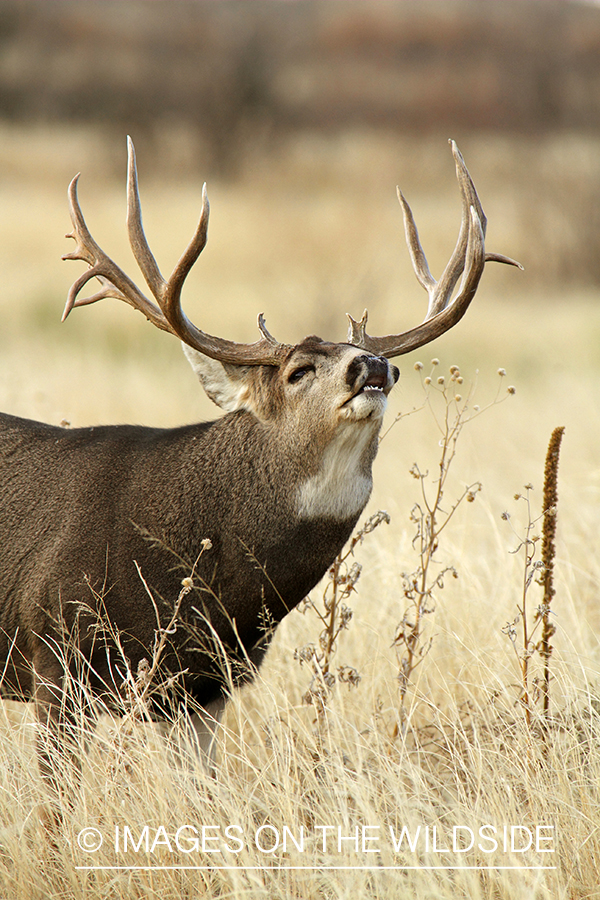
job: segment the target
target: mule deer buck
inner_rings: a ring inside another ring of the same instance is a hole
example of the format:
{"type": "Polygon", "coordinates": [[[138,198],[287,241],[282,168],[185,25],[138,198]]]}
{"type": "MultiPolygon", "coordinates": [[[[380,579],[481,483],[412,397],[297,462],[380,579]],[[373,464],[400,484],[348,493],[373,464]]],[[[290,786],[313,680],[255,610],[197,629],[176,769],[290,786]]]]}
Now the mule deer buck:
{"type": "Polygon", "coordinates": [[[197,231],[168,280],[163,279],[142,229],[134,148],[128,141],[127,227],[133,252],[153,299],[149,299],[93,240],[77,200],[77,176],[68,188],[76,249],[63,258],[87,262],[89,268],[71,286],[63,319],[76,307],[111,297],[130,303],[160,329],[177,336],[206,393],[226,414],[215,421],[170,429],[121,425],[67,429],[5,415],[0,418],[1,501],[0,506],[0,668],[3,697],[36,700],[38,720],[62,726],[69,720],[64,697],[69,664],[68,640],[75,642],[90,690],[104,695],[124,692],[124,658],[134,674],[144,659],[151,659],[157,632],[166,638],[162,662],[214,724],[224,703],[229,684],[247,679],[264,656],[269,632],[317,584],[347,540],[372,491],[372,470],[386,399],[400,373],[388,360],[431,342],[460,321],[475,294],[487,260],[519,264],[484,250],[486,218],[461,154],[451,143],[462,200],[462,219],[457,245],[438,283],[430,274],[409,206],[400,192],[408,246],[417,278],[430,297],[424,323],[402,333],[373,338],[366,331],[367,313],[358,322],[351,318],[347,342],[333,343],[311,335],[295,346],[277,342],[259,315],[260,340],[246,345],[203,333],[183,313],[179,299],[185,279],[206,244],[209,208],[205,189],[197,231]],[[101,289],[90,297],[79,294],[90,279],[99,279],[101,289]],[[104,616],[111,627],[98,630],[97,621],[104,616]],[[177,601],[177,622],[171,621],[177,601]]]}

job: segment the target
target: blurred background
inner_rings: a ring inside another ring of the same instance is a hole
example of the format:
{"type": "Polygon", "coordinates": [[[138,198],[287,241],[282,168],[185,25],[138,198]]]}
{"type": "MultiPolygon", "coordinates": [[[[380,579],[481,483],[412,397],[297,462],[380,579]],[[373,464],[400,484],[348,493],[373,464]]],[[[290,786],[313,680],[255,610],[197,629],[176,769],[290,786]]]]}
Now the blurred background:
{"type": "Polygon", "coordinates": [[[212,209],[209,242],[184,291],[184,306],[201,328],[239,340],[254,340],[259,311],[276,337],[291,343],[310,333],[343,340],[346,311],[357,317],[368,306],[372,334],[405,329],[422,320],[426,300],[409,263],[395,188],[399,184],[412,206],[433,273],[439,275],[455,244],[461,205],[447,138],[458,141],[489,218],[488,247],[521,260],[526,272],[488,265],[476,300],[460,325],[430,348],[400,361],[404,378],[394,396],[392,412],[412,406],[413,359],[432,357],[492,376],[503,365],[519,389],[510,414],[514,428],[490,429],[494,452],[503,447],[502,464],[518,449],[541,459],[550,429],[565,423],[575,439],[574,476],[588,485],[596,476],[595,462],[582,473],[581,459],[595,459],[599,428],[600,317],[600,5],[562,0],[98,0],[0,0],[0,310],[2,314],[0,400],[5,410],[56,422],[138,421],[166,426],[215,414],[196,388],[175,342],[114,299],[75,312],[63,326],[59,320],[68,287],[84,264],[59,261],[71,248],[65,187],[80,170],[80,199],[93,236],[133,277],[137,277],[124,228],[126,133],[136,141],[145,229],[163,272],[170,271],[196,227],[202,182],[207,180],[212,209]]]}

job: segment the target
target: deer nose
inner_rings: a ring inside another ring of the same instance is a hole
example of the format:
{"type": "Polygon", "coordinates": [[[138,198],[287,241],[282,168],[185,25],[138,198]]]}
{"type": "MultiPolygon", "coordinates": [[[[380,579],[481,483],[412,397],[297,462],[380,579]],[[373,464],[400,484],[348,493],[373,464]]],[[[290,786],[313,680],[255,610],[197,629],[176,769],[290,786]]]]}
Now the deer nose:
{"type": "Polygon", "coordinates": [[[400,374],[400,370],[394,365],[390,364],[386,357],[376,357],[374,358],[385,366],[385,371],[391,375],[394,385],[398,381],[400,374]]]}
{"type": "Polygon", "coordinates": [[[386,358],[364,354],[354,358],[348,367],[346,378],[348,385],[352,388],[360,381],[363,385],[367,384],[379,387],[384,390],[389,383],[390,375],[394,383],[398,380],[399,372],[395,366],[391,366],[386,358]]]}
{"type": "Polygon", "coordinates": [[[390,364],[386,357],[369,357],[370,365],[368,366],[369,372],[367,383],[374,379],[379,379],[382,381],[381,388],[387,392],[398,381],[400,374],[399,369],[395,366],[390,364]],[[393,383],[389,384],[390,375],[393,383]],[[373,363],[379,363],[375,367],[373,363]]]}

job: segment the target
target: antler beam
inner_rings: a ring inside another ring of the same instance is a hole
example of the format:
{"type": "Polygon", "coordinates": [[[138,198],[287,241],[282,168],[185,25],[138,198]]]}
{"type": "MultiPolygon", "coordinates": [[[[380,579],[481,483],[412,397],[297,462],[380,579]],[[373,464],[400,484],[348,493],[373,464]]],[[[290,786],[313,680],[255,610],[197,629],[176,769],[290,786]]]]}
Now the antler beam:
{"type": "Polygon", "coordinates": [[[148,244],[143,230],[138,188],[135,152],[132,140],[128,138],[127,228],[133,254],[156,303],[146,297],[135,284],[102,250],[92,237],[85,222],[77,197],[78,174],[69,185],[69,201],[73,230],[68,236],[76,241],[76,249],[62,258],[66,260],[84,260],[90,268],[71,286],[63,315],[63,322],[74,307],[90,304],[109,297],[122,300],[140,311],[156,326],[179,337],[184,343],[210,357],[225,363],[253,365],[280,365],[282,359],[291,348],[278,342],[267,330],[262,314],[257,318],[262,337],[256,343],[244,344],[209,335],[196,327],[187,317],[181,307],[181,292],[185,279],[206,244],[209,215],[209,205],[204,185],[201,215],[195,234],[168,280],[164,279],[148,244]],[[101,291],[87,297],[78,297],[81,290],[95,276],[103,286],[101,291]]]}
{"type": "Polygon", "coordinates": [[[476,292],[486,262],[495,261],[522,268],[521,264],[508,257],[493,253],[486,253],[484,242],[487,221],[475,188],[461,154],[454,141],[450,141],[456,165],[456,171],[462,198],[462,219],[456,247],[438,282],[433,278],[420,242],[416,225],[410,207],[398,188],[398,196],[403,212],[407,244],[417,279],[429,295],[429,304],[425,320],[418,326],[399,334],[374,337],[366,334],[367,311],[358,323],[350,316],[348,342],[378,355],[389,358],[407,353],[430,342],[454,326],[464,315],[476,292]],[[452,294],[460,276],[462,277],[457,296],[452,301],[452,294]]]}

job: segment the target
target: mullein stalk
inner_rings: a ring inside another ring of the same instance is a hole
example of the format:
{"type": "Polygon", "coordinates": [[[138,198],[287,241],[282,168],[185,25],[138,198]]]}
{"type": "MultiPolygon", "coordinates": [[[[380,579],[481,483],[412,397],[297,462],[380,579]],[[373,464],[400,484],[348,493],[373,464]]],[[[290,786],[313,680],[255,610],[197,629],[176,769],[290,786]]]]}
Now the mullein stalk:
{"type": "Polygon", "coordinates": [[[550,703],[550,659],[553,648],[550,642],[556,630],[550,619],[552,601],[555,594],[553,579],[557,517],[558,489],[558,468],[560,448],[565,427],[556,427],[552,433],[547,452],[544,475],[542,547],[541,557],[544,569],[542,584],[544,590],[543,601],[540,614],[542,619],[542,633],[538,651],[543,659],[544,668],[542,686],[544,728],[547,729],[550,703]]]}

